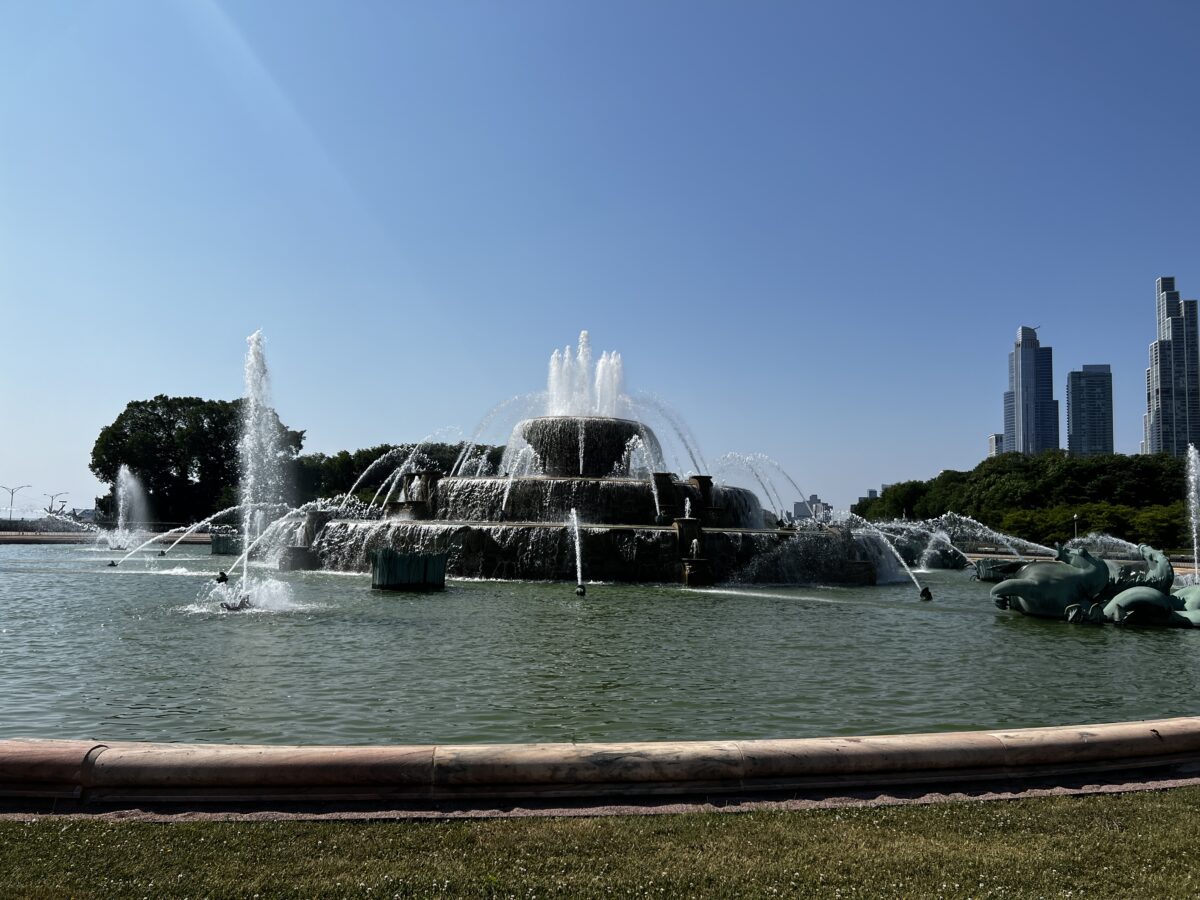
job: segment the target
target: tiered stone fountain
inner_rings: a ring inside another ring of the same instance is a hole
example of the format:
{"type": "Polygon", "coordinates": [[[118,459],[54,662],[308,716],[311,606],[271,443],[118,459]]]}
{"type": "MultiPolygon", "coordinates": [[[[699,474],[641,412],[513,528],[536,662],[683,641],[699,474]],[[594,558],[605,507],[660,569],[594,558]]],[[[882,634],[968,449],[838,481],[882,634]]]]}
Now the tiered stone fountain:
{"type": "Polygon", "coordinates": [[[388,548],[411,553],[449,553],[447,572],[453,576],[529,580],[574,580],[577,576],[576,552],[568,524],[574,510],[579,519],[583,579],[600,581],[709,583],[739,577],[760,582],[874,583],[875,571],[866,551],[847,530],[796,531],[776,528],[775,514],[765,515],[758,499],[750,490],[715,483],[710,475],[679,476],[665,471],[660,441],[647,423],[615,415],[623,405],[621,357],[605,353],[593,369],[585,331],[576,352],[556,352],[551,360],[546,415],[520,421],[514,429],[499,472],[485,476],[416,471],[401,474],[397,501],[390,503],[383,519],[331,519],[323,524],[313,546],[326,568],[366,570],[373,550],[388,548]]]}

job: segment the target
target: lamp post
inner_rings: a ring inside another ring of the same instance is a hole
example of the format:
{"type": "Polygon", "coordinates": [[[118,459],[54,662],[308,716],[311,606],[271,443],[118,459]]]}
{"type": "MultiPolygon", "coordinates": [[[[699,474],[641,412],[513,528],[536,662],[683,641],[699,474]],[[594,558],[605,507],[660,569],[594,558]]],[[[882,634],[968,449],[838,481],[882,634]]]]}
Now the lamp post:
{"type": "MultiPolygon", "coordinates": [[[[43,495],[50,498],[50,502],[46,510],[49,514],[53,515],[61,511],[61,509],[56,511],[53,506],[57,501],[58,497],[67,495],[70,492],[60,492],[52,494],[45,494],[43,495]]],[[[65,509],[65,501],[63,501],[63,506],[65,509]]]]}
{"type": "Polygon", "coordinates": [[[1079,517],[1078,513],[1073,514],[1074,526],[1074,536],[1077,541],[1078,539],[1078,521],[1079,517]]]}
{"type": "Polygon", "coordinates": [[[14,500],[15,493],[22,489],[31,487],[31,485],[24,485],[10,488],[6,486],[0,485],[0,489],[6,490],[10,492],[9,517],[9,521],[12,521],[14,500]]]}

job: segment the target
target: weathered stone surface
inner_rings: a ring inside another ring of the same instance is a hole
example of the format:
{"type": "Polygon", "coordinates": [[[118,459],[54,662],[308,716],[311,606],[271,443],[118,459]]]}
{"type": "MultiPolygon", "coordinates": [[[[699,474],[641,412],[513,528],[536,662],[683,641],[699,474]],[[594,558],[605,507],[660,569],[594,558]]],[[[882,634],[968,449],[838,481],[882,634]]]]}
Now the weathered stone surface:
{"type": "Polygon", "coordinates": [[[59,795],[68,785],[105,800],[115,797],[165,797],[197,801],[256,798],[365,796],[462,797],[565,795],[600,796],[612,793],[722,791],[819,782],[823,779],[861,785],[928,779],[1036,775],[1046,770],[1085,771],[1174,764],[1200,753],[1200,717],[1187,717],[1155,721],[955,733],[775,740],[568,744],[501,744],[376,747],[312,747],[112,743],[73,741],[0,741],[0,796],[59,795]]]}
{"type": "Polygon", "coordinates": [[[733,780],[741,779],[741,755],[737,743],[732,741],[685,742],[447,746],[438,748],[435,767],[435,784],[439,786],[462,785],[565,784],[733,780]]]}
{"type": "Polygon", "coordinates": [[[90,741],[56,740],[31,740],[0,740],[0,784],[21,783],[78,784],[86,758],[90,752],[105,745],[90,741]]]}
{"type": "Polygon", "coordinates": [[[986,732],[783,740],[747,741],[740,743],[745,761],[744,775],[748,779],[787,778],[848,774],[868,772],[892,772],[973,767],[986,768],[1003,764],[1003,744],[994,736],[986,732]]]}
{"type": "Polygon", "coordinates": [[[600,478],[572,478],[537,476],[507,478],[452,477],[443,479],[439,486],[437,508],[429,517],[442,521],[473,523],[485,522],[524,523],[564,523],[573,508],[587,524],[656,525],[660,514],[669,519],[683,515],[684,506],[689,504],[694,514],[703,516],[706,527],[761,527],[761,509],[755,494],[742,488],[711,487],[709,495],[718,499],[718,506],[705,504],[702,487],[692,481],[674,482],[669,490],[660,482],[657,486],[647,480],[620,477],[600,478]]]}
{"type": "Polygon", "coordinates": [[[146,744],[117,744],[98,755],[90,769],[86,785],[97,787],[133,786],[192,787],[334,785],[428,785],[432,784],[433,746],[359,747],[286,747],[251,745],[146,744]]]}
{"type": "Polygon", "coordinates": [[[321,567],[320,557],[308,546],[284,547],[280,553],[278,564],[278,571],[300,571],[315,570],[321,567]]]}
{"type": "Polygon", "coordinates": [[[657,441],[643,425],[631,420],[603,417],[587,417],[550,416],[530,419],[519,424],[517,428],[536,454],[542,473],[550,476],[567,477],[602,478],[611,475],[633,437],[654,441],[657,456],[661,456],[661,449],[657,449],[657,441]]]}
{"type": "Polygon", "coordinates": [[[386,546],[372,552],[372,589],[389,591],[427,591],[444,590],[448,553],[401,552],[386,546]]]}
{"type": "MultiPolygon", "coordinates": [[[[379,523],[334,522],[327,526],[317,546],[327,564],[350,570],[366,571],[371,553],[384,546],[415,553],[448,552],[447,572],[450,576],[530,580],[575,581],[575,554],[569,531],[564,525],[423,523],[392,521],[381,527],[379,523]]],[[[704,529],[704,552],[714,581],[737,579],[755,583],[791,583],[874,584],[874,570],[850,535],[831,531],[806,533],[718,530],[704,529]]],[[[673,527],[612,527],[585,525],[581,529],[584,580],[673,583],[679,582],[681,550],[673,527]]]]}

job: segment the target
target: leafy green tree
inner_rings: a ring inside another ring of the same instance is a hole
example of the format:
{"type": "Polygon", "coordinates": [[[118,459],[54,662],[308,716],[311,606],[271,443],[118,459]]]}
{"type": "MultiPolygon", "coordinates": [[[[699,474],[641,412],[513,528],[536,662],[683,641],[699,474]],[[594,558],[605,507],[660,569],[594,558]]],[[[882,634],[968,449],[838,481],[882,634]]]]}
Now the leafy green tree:
{"type": "MultiPolygon", "coordinates": [[[[197,521],[236,502],[238,478],[238,445],[241,429],[242,400],[228,401],[159,395],[150,400],[130,402],[114,422],[102,429],[92,450],[90,469],[99,480],[115,485],[119,467],[126,464],[144,485],[158,521],[177,524],[197,521]]],[[[288,429],[274,416],[287,460],[294,461],[302,445],[305,432],[288,429]]],[[[97,499],[98,510],[111,515],[115,503],[111,490],[108,496],[97,499]]]]}
{"type": "Polygon", "coordinates": [[[967,515],[1002,531],[1046,545],[1073,537],[1077,514],[1080,533],[1098,531],[1135,542],[1176,549],[1190,543],[1184,508],[1185,473],[1183,460],[1164,455],[1071,457],[1060,450],[1033,456],[1011,453],[984,460],[970,472],[946,471],[926,482],[908,481],[889,486],[875,499],[856,504],[851,510],[873,521],[900,517],[932,519],[951,511],[967,515]]]}
{"type": "Polygon", "coordinates": [[[1170,506],[1156,506],[1136,511],[1133,517],[1133,529],[1138,536],[1138,542],[1150,544],[1162,548],[1190,548],[1191,538],[1186,522],[1185,504],[1180,501],[1170,506]]]}
{"type": "MultiPolygon", "coordinates": [[[[462,450],[462,443],[429,442],[422,445],[412,444],[384,444],[351,452],[343,450],[331,455],[318,453],[302,455],[297,459],[298,479],[298,499],[303,502],[319,498],[329,498],[348,492],[375,461],[390,454],[390,462],[381,465],[364,479],[357,492],[365,499],[369,499],[389,475],[402,465],[417,451],[413,461],[413,468],[429,468],[447,474],[452,470],[462,450]]],[[[474,459],[481,454],[486,458],[488,471],[496,471],[503,453],[503,446],[480,446],[475,449],[474,459]]]]}

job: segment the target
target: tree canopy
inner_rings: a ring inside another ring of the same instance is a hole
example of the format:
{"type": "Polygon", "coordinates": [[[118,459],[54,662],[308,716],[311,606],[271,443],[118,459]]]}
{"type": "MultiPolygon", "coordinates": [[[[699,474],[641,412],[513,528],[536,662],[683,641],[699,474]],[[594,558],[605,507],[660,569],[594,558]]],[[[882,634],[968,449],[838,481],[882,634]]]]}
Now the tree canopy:
{"type": "Polygon", "coordinates": [[[878,497],[856,504],[851,510],[873,521],[904,518],[929,519],[951,512],[967,515],[1004,532],[1041,543],[1072,537],[1077,514],[1080,532],[1099,531],[1128,540],[1175,548],[1190,544],[1184,507],[1186,480],[1184,460],[1164,455],[1132,455],[1070,456],[1059,450],[1032,456],[1010,453],[987,459],[970,472],[946,471],[927,481],[906,481],[888,486],[878,497]]]}
{"type": "MultiPolygon", "coordinates": [[[[90,468],[99,480],[115,485],[120,465],[127,465],[144,485],[157,521],[178,524],[195,522],[237,503],[239,472],[238,446],[241,430],[242,400],[228,401],[159,395],[150,400],[130,402],[115,421],[102,429],[93,447],[90,468]]],[[[360,485],[360,493],[368,499],[385,479],[418,449],[418,444],[385,444],[350,452],[299,454],[306,432],[289,429],[275,416],[292,490],[287,499],[295,504],[346,493],[375,460],[390,453],[395,465],[382,465],[360,485]]],[[[411,461],[415,468],[432,468],[448,474],[462,450],[461,443],[425,443],[411,461]]],[[[504,448],[480,445],[473,450],[472,459],[486,470],[495,471],[504,448]]],[[[100,514],[112,517],[116,505],[112,491],[96,501],[100,514]]]]}
{"type": "MultiPolygon", "coordinates": [[[[301,455],[297,461],[297,495],[300,502],[346,493],[374,462],[390,453],[393,464],[380,466],[362,482],[358,491],[367,499],[395,469],[403,464],[415,450],[420,450],[412,461],[413,468],[430,468],[447,474],[451,471],[463,448],[461,443],[430,442],[423,444],[384,444],[351,452],[344,450],[329,455],[318,453],[301,455]]],[[[499,465],[504,447],[480,445],[475,447],[472,459],[485,461],[485,470],[494,472],[499,465]]]]}
{"type": "MultiPolygon", "coordinates": [[[[114,484],[121,464],[127,465],[145,487],[156,518],[161,522],[182,523],[197,521],[237,502],[238,468],[238,444],[241,428],[242,400],[229,401],[159,395],[152,399],[130,402],[112,423],[101,430],[92,451],[90,469],[99,480],[114,484]]],[[[304,432],[289,429],[272,413],[279,430],[281,444],[289,461],[295,460],[303,444],[304,432]]],[[[96,500],[99,511],[111,515],[114,500],[112,494],[96,500]]]]}

